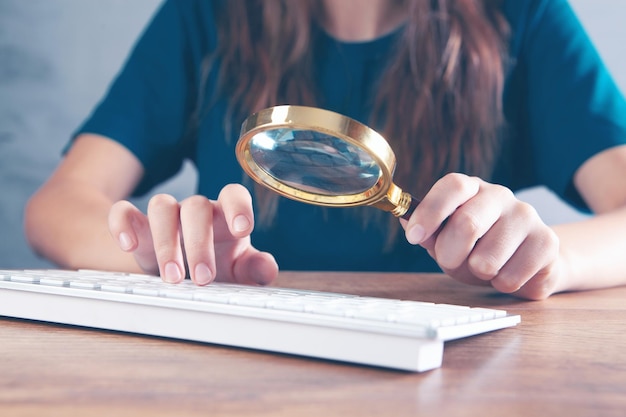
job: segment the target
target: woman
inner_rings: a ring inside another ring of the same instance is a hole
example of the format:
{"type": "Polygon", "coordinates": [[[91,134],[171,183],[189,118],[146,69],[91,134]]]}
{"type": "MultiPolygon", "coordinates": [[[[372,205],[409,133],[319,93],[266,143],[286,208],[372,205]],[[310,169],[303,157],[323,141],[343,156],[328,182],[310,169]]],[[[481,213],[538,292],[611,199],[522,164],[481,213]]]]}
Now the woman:
{"type": "Polygon", "coordinates": [[[215,279],[266,285],[276,277],[279,265],[284,269],[417,271],[442,270],[459,281],[485,285],[526,298],[540,299],[560,291],[588,289],[626,284],[626,105],[565,0],[491,1],[352,0],[266,1],[171,0],[165,3],[143,35],[108,94],[75,135],[60,166],[27,205],[26,234],[34,249],[62,266],[160,273],[165,281],[176,283],[188,276],[201,286],[215,279]],[[290,201],[249,185],[235,159],[234,148],[238,126],[249,113],[268,106],[286,103],[312,105],[333,110],[371,125],[386,136],[399,158],[394,182],[423,200],[407,222],[371,208],[327,209],[290,201]],[[516,199],[512,191],[538,184],[546,185],[572,204],[597,214],[581,223],[547,227],[531,207],[516,199]],[[145,192],[175,174],[185,159],[191,159],[199,170],[198,194],[180,202],[167,194],[152,197],[145,215],[123,199],[145,192]]]}

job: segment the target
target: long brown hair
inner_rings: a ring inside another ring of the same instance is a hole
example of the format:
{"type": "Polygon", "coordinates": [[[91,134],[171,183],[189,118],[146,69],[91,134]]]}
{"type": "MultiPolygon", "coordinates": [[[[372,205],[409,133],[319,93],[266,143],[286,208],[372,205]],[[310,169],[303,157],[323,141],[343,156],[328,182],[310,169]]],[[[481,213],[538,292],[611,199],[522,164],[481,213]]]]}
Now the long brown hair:
{"type": "MultiPolygon", "coordinates": [[[[457,171],[488,178],[492,171],[499,146],[499,131],[503,123],[501,100],[503,90],[508,27],[502,15],[499,0],[403,0],[407,10],[407,20],[399,42],[375,93],[371,124],[377,127],[389,141],[398,159],[394,181],[420,199],[437,179],[446,173],[457,171]]],[[[315,105],[315,87],[312,82],[312,26],[322,14],[317,8],[320,1],[262,0],[228,0],[219,3],[218,14],[220,77],[221,92],[229,97],[233,114],[246,114],[277,104],[315,105]]],[[[272,222],[277,205],[277,197],[272,193],[256,190],[260,225],[272,222]]]]}

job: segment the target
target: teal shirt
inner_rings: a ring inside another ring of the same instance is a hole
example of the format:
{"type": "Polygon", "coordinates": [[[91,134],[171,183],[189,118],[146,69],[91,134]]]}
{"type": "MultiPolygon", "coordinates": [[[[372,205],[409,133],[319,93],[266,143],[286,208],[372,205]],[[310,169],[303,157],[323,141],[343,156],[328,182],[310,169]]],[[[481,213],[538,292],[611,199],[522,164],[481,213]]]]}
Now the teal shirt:
{"type": "MultiPolygon", "coordinates": [[[[583,162],[598,152],[626,142],[626,103],[566,0],[510,0],[504,2],[504,13],[511,26],[510,63],[503,99],[505,114],[511,137],[491,181],[515,190],[543,184],[571,204],[586,209],[572,184],[573,175],[583,162]]],[[[216,72],[210,72],[205,88],[200,87],[202,61],[216,46],[216,32],[212,2],[205,0],[169,0],[164,3],[135,46],[128,60],[101,102],[77,132],[97,133],[117,140],[138,157],[145,169],[145,176],[135,193],[142,194],[176,174],[185,160],[191,160],[198,169],[198,193],[214,199],[225,184],[244,181],[244,175],[236,160],[234,149],[240,120],[233,120],[229,138],[224,130],[225,102],[219,100],[212,106],[203,106],[198,118],[193,116],[198,103],[215,91],[216,72]]],[[[281,198],[278,215],[272,227],[255,229],[252,239],[254,246],[273,253],[282,269],[301,270],[405,271],[437,271],[437,266],[422,248],[409,245],[400,232],[390,247],[385,248],[388,232],[388,219],[365,224],[355,209],[321,208],[281,198]]],[[[371,42],[344,43],[320,32],[315,45],[317,84],[320,94],[320,106],[367,123],[369,97],[383,68],[396,32],[371,42]]]]}

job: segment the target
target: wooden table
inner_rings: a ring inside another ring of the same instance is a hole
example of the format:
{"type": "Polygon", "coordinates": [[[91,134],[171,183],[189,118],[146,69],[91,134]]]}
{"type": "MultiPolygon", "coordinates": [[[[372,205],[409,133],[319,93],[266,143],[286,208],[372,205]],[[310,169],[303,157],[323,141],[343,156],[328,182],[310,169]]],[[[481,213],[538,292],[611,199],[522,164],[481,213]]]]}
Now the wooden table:
{"type": "Polygon", "coordinates": [[[446,343],[442,368],[417,374],[195,343],[0,318],[0,416],[194,416],[397,416],[420,415],[455,416],[626,416],[626,287],[592,292],[561,294],[540,302],[530,302],[495,293],[490,289],[459,284],[444,275],[299,273],[282,272],[276,285],[507,309],[522,316],[522,323],[517,327],[446,343]]]}

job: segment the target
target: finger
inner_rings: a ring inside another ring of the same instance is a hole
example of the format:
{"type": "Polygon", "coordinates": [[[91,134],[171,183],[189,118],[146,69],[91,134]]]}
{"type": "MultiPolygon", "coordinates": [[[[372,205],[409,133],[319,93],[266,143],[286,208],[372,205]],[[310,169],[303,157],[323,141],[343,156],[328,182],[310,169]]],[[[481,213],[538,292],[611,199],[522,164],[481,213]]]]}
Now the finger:
{"type": "Polygon", "coordinates": [[[118,243],[121,249],[127,252],[132,251],[137,248],[138,240],[133,224],[140,222],[143,215],[133,204],[127,201],[119,201],[113,204],[109,212],[108,220],[109,230],[112,236],[118,243]]]}
{"type": "MultiPolygon", "coordinates": [[[[248,236],[252,231],[254,227],[254,219],[251,196],[248,190],[243,186],[239,184],[229,184],[222,189],[218,197],[218,202],[220,206],[230,233],[235,237],[241,237],[248,236]]],[[[223,238],[216,235],[216,239],[223,238]]]]}
{"type": "Polygon", "coordinates": [[[131,203],[127,201],[120,201],[113,204],[109,212],[108,221],[110,233],[118,243],[121,249],[127,252],[132,252],[138,264],[145,272],[152,273],[157,273],[158,269],[148,218],[137,208],[131,203]]]}
{"type": "Polygon", "coordinates": [[[182,202],[180,206],[180,222],[182,231],[185,253],[190,277],[197,285],[205,285],[211,282],[215,278],[216,274],[215,246],[214,242],[213,209],[211,201],[203,196],[192,196],[182,202]]]}
{"type": "Polygon", "coordinates": [[[462,264],[462,265],[455,269],[450,269],[442,268],[442,271],[449,276],[458,281],[467,284],[477,286],[489,286],[491,285],[489,281],[483,280],[476,277],[470,270],[466,262],[462,264]]]}
{"type": "Polygon", "coordinates": [[[491,280],[496,277],[513,256],[528,237],[529,231],[529,226],[541,221],[533,207],[525,203],[517,202],[512,209],[496,222],[486,235],[481,238],[469,257],[468,264],[471,271],[479,278],[485,280],[491,280]]]}
{"type": "Polygon", "coordinates": [[[475,196],[459,207],[449,216],[437,238],[434,249],[436,259],[440,266],[444,268],[454,269],[463,264],[475,248],[478,241],[488,233],[494,235],[490,230],[502,215],[504,209],[514,197],[509,191],[502,187],[494,187],[484,183],[479,191],[475,196]]]}
{"type": "Polygon", "coordinates": [[[558,284],[558,278],[561,273],[561,265],[557,262],[553,262],[544,267],[528,281],[517,291],[513,292],[516,296],[533,300],[542,300],[547,298],[552,294],[559,291],[558,284]]]}
{"type": "Polygon", "coordinates": [[[266,252],[261,252],[250,245],[235,261],[232,272],[234,281],[241,284],[252,285],[266,285],[275,280],[278,275],[278,266],[273,256],[266,252]]]}
{"type": "Polygon", "coordinates": [[[534,233],[528,236],[520,246],[511,258],[491,281],[491,285],[499,291],[506,293],[512,293],[517,291],[531,279],[537,275],[558,258],[559,244],[556,234],[546,227],[539,233],[534,233]]]}
{"type": "MultiPolygon", "coordinates": [[[[469,270],[466,259],[461,265],[455,268],[445,268],[440,266],[443,272],[449,276],[460,282],[471,285],[487,286],[491,284],[487,281],[478,278],[469,270]]],[[[431,257],[436,260],[436,255],[434,249],[439,232],[435,232],[433,235],[419,245],[425,248],[431,257]]]]}
{"type": "Polygon", "coordinates": [[[153,244],[161,276],[165,282],[176,283],[181,282],[185,276],[185,270],[183,254],[181,246],[180,215],[180,208],[178,203],[174,197],[164,194],[160,194],[153,197],[148,204],[148,217],[152,234],[153,244]]]}
{"type": "Polygon", "coordinates": [[[480,186],[480,180],[477,178],[455,173],[449,174],[438,180],[421,202],[417,205],[406,226],[406,237],[409,242],[413,244],[419,244],[430,237],[434,233],[438,230],[445,221],[456,209],[478,193],[480,186]]]}

